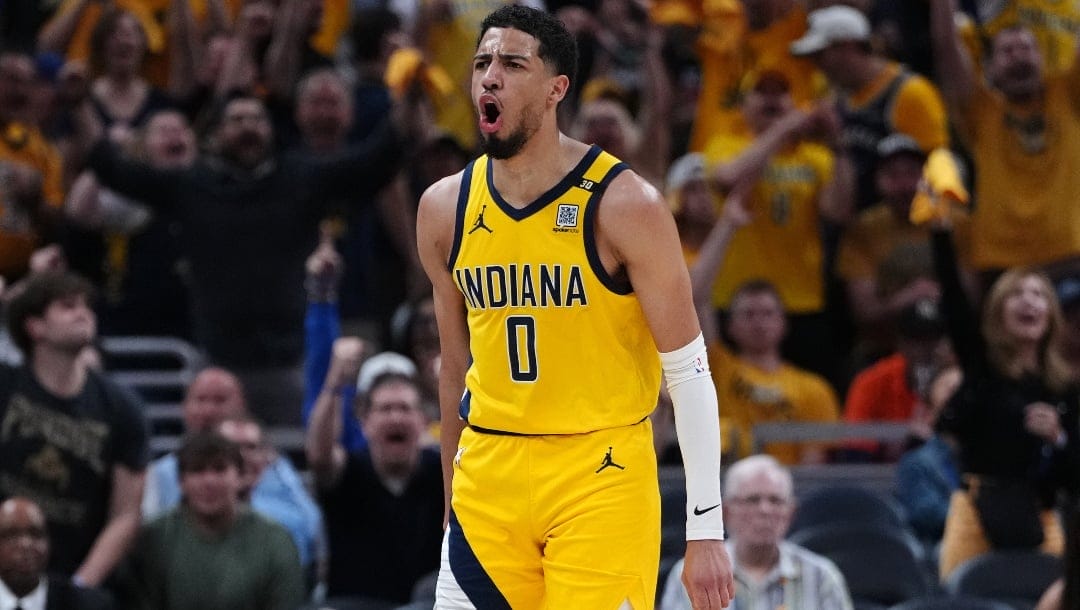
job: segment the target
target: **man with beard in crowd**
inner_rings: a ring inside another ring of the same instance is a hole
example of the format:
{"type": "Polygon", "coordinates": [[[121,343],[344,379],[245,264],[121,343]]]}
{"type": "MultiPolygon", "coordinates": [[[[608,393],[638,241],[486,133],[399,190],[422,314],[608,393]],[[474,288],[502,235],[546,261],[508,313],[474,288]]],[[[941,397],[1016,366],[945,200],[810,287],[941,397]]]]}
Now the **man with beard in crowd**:
{"type": "Polygon", "coordinates": [[[328,201],[368,201],[397,171],[400,148],[396,121],[387,121],[361,144],[332,157],[315,159],[306,155],[279,155],[274,152],[274,130],[263,102],[252,96],[237,96],[224,104],[212,131],[211,154],[199,159],[189,170],[161,170],[122,159],[110,145],[100,141],[91,153],[89,164],[104,185],[154,207],[172,210],[185,230],[183,248],[191,263],[194,336],[215,364],[229,368],[241,378],[254,412],[269,425],[299,425],[303,383],[301,365],[305,297],[303,289],[304,261],[316,244],[318,223],[326,214],[328,201]]]}
{"type": "Polygon", "coordinates": [[[1059,76],[1046,76],[1043,55],[1031,30],[1019,26],[1003,29],[993,37],[983,69],[984,81],[957,34],[955,22],[956,0],[932,0],[932,29],[938,78],[953,121],[974,162],[976,207],[972,216],[971,237],[972,264],[978,271],[990,272],[1020,265],[1044,265],[1080,255],[1080,207],[1075,205],[1075,195],[1080,189],[1080,65],[1076,62],[1059,76]]]}

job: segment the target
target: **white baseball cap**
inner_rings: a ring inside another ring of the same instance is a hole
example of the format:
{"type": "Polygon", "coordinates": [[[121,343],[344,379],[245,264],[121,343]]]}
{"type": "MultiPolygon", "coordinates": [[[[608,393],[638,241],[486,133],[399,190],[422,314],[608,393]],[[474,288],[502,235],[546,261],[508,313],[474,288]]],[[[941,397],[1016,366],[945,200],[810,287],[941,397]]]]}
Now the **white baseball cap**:
{"type": "Polygon", "coordinates": [[[671,163],[666,179],[666,192],[672,193],[683,188],[688,183],[693,180],[705,179],[705,157],[700,153],[687,153],[671,163]]]}
{"type": "Polygon", "coordinates": [[[366,360],[361,367],[357,379],[356,385],[358,394],[362,395],[367,393],[375,379],[383,374],[392,373],[398,374],[408,377],[416,377],[417,369],[411,359],[399,353],[386,351],[375,355],[366,360]]]}
{"type": "Polygon", "coordinates": [[[800,56],[810,55],[821,51],[835,43],[847,41],[864,41],[869,40],[871,32],[870,24],[866,16],[856,9],[845,5],[836,5],[813,11],[808,16],[808,29],[804,36],[790,44],[790,51],[793,55],[800,56]]]}

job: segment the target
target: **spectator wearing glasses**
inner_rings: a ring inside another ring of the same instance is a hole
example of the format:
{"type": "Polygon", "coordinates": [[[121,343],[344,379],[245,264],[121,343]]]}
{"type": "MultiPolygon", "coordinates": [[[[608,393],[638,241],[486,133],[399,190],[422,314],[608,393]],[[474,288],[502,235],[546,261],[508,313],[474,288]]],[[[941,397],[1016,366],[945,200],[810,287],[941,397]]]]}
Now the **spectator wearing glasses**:
{"type": "MultiPolygon", "coordinates": [[[[827,608],[838,610],[849,610],[853,607],[847,587],[838,569],[830,560],[783,539],[794,514],[793,480],[790,471],[769,455],[754,455],[734,463],[727,471],[724,481],[724,519],[728,535],[736,586],[735,609],[740,610],[763,607],[796,610],[827,608]]],[[[692,605],[681,581],[683,564],[681,559],[669,574],[660,605],[661,610],[689,610],[692,605]]]]}

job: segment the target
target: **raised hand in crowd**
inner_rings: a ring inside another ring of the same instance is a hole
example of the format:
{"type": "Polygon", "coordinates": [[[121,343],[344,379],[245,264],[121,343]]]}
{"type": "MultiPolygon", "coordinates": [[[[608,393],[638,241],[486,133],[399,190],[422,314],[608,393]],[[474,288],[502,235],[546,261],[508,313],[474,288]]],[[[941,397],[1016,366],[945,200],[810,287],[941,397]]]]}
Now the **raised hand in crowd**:
{"type": "Polygon", "coordinates": [[[339,394],[344,386],[355,383],[361,366],[365,358],[369,355],[370,349],[366,341],[358,337],[342,337],[335,341],[332,350],[331,365],[323,388],[324,392],[333,392],[339,394]]]}
{"type": "Polygon", "coordinates": [[[346,461],[345,449],[339,441],[343,424],[340,412],[343,392],[346,387],[355,384],[362,364],[370,352],[368,344],[358,337],[342,337],[334,341],[329,368],[321,390],[315,402],[308,424],[306,440],[306,450],[308,463],[315,476],[316,482],[323,486],[334,484],[340,476],[346,461]]]}
{"type": "Polygon", "coordinates": [[[305,263],[305,288],[307,292],[309,302],[335,302],[337,298],[337,290],[344,271],[344,261],[334,244],[334,237],[331,228],[324,222],[320,229],[320,239],[317,248],[308,258],[305,263]]]}
{"type": "Polygon", "coordinates": [[[252,92],[260,78],[260,69],[256,59],[256,52],[260,45],[268,39],[273,31],[275,19],[275,8],[270,2],[261,0],[244,5],[238,17],[234,35],[225,42],[219,42],[218,52],[222,54],[220,68],[215,86],[215,97],[224,98],[235,92],[252,92]]]}
{"type": "Polygon", "coordinates": [[[264,60],[263,71],[266,77],[268,87],[275,97],[285,100],[291,99],[294,87],[300,76],[302,51],[304,47],[306,37],[310,32],[314,13],[320,4],[311,0],[283,0],[279,6],[273,25],[272,39],[264,60]]]}

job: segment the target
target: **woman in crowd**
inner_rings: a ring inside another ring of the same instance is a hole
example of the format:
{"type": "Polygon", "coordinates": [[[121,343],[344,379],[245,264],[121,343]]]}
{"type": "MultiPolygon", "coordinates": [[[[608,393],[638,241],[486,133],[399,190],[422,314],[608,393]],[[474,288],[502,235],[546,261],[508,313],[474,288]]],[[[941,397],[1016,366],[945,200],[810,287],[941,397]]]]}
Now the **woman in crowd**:
{"type": "Polygon", "coordinates": [[[1076,376],[1062,356],[1059,345],[1063,318],[1052,286],[1044,275],[1029,269],[1009,269],[994,282],[984,300],[981,318],[972,312],[959,279],[948,218],[936,222],[933,238],[934,263],[942,286],[944,308],[949,331],[963,374],[963,382],[939,416],[938,429],[957,439],[963,485],[951,498],[941,551],[940,574],[943,579],[964,561],[993,549],[1037,549],[1060,556],[1064,550],[1064,533],[1054,510],[1059,491],[1076,488],[1077,474],[1078,387],[1076,376]]]}
{"type": "Polygon", "coordinates": [[[156,112],[172,105],[168,96],[150,84],[142,74],[142,68],[147,52],[147,41],[145,32],[136,17],[131,13],[121,9],[113,9],[105,12],[94,28],[90,44],[90,64],[92,79],[90,86],[90,99],[100,119],[106,128],[131,130],[139,127],[156,112]]]}

